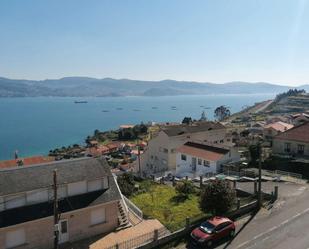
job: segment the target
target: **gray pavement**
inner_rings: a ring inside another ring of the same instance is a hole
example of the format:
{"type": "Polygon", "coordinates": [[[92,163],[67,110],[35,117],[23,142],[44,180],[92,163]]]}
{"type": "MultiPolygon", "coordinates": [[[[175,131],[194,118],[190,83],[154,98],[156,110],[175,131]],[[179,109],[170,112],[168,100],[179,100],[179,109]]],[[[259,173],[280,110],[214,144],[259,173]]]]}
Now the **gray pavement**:
{"type": "MultiPolygon", "coordinates": [[[[235,238],[231,241],[224,241],[215,248],[220,248],[245,249],[249,248],[256,249],[294,249],[309,248],[309,236],[307,236],[309,229],[309,185],[290,183],[285,183],[263,182],[263,188],[266,192],[273,189],[275,185],[279,186],[279,199],[275,202],[273,207],[269,210],[262,208],[257,214],[241,219],[235,223],[237,228],[235,238]]],[[[244,188],[248,190],[252,184],[246,183],[237,183],[239,188],[244,188]]],[[[188,246],[183,244],[176,248],[189,248],[188,246]]]]}

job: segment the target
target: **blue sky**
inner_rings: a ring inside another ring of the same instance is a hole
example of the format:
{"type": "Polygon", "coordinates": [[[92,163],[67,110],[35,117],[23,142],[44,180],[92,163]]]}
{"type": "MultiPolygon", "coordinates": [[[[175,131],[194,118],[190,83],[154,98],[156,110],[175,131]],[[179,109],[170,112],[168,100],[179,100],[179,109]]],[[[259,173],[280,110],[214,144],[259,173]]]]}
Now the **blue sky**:
{"type": "Polygon", "coordinates": [[[121,1],[115,0],[106,1],[100,0],[83,1],[79,0],[0,0],[0,76],[15,78],[37,79],[56,78],[67,76],[86,76],[102,78],[107,77],[152,80],[171,79],[221,83],[229,81],[264,81],[283,84],[297,85],[309,82],[309,1],[305,0],[175,0],[125,0],[121,1]]]}

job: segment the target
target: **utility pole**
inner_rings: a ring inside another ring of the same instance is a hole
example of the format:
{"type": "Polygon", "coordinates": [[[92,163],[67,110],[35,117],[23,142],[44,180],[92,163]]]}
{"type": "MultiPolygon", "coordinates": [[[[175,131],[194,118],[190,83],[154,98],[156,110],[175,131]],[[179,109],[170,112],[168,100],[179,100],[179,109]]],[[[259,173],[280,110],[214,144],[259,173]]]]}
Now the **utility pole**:
{"type": "Polygon", "coordinates": [[[139,173],[140,178],[142,176],[141,173],[141,168],[140,155],[140,145],[138,144],[137,148],[138,146],[138,159],[139,173]]]}
{"type": "Polygon", "coordinates": [[[261,142],[258,143],[259,160],[259,168],[258,185],[258,207],[261,208],[262,204],[262,191],[261,189],[262,181],[261,177],[262,178],[262,149],[261,142]]]}
{"type": "Polygon", "coordinates": [[[58,207],[57,190],[57,171],[56,168],[53,172],[53,182],[54,200],[54,235],[54,249],[58,249],[58,243],[59,237],[58,239],[59,234],[58,213],[58,207]]]}

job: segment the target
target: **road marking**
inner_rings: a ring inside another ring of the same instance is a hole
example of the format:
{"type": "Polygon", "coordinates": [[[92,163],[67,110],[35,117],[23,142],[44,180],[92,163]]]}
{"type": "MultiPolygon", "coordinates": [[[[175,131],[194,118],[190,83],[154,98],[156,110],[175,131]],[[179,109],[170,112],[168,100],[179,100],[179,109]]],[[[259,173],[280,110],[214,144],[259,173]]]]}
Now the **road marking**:
{"type": "MultiPolygon", "coordinates": [[[[280,223],[280,224],[273,227],[264,232],[257,235],[252,238],[254,239],[248,240],[240,244],[237,248],[241,248],[258,239],[280,228],[294,220],[303,215],[309,212],[309,208],[308,208],[304,210],[303,211],[296,214],[290,218],[280,223]]],[[[268,236],[261,241],[264,241],[270,237],[271,236],[268,236]]],[[[257,243],[256,241],[253,246],[248,247],[246,248],[250,248],[256,245],[257,243]]]]}

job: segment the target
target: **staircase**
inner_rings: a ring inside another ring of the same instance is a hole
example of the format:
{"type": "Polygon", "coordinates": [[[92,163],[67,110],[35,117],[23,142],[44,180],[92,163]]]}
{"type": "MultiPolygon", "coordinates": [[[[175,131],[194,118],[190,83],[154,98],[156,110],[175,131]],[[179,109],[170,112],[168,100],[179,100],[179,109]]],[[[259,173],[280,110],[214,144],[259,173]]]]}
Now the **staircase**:
{"type": "Polygon", "coordinates": [[[116,230],[121,230],[126,228],[131,227],[131,225],[129,221],[128,213],[126,211],[122,202],[123,201],[118,201],[118,226],[116,230]]]}

